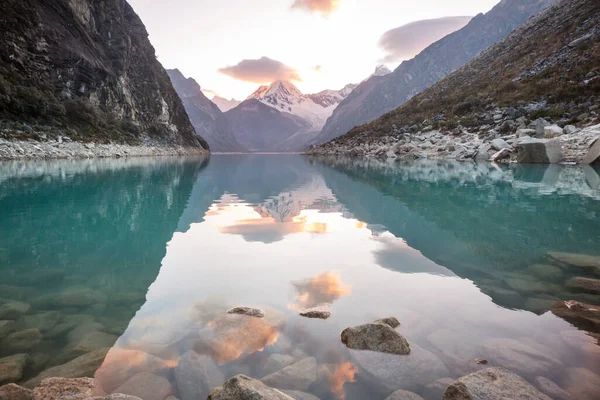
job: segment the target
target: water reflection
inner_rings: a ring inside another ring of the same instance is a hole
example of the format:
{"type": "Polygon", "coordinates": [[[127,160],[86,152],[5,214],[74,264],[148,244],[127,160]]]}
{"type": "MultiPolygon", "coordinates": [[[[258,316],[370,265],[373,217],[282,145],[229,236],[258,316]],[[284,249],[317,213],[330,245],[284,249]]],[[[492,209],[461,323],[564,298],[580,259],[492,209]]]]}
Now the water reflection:
{"type": "Polygon", "coordinates": [[[307,308],[311,308],[327,304],[331,305],[343,296],[348,296],[351,292],[350,286],[342,283],[339,271],[329,271],[309,279],[293,282],[292,283],[298,294],[296,298],[296,303],[289,307],[295,310],[301,310],[307,308]]]}

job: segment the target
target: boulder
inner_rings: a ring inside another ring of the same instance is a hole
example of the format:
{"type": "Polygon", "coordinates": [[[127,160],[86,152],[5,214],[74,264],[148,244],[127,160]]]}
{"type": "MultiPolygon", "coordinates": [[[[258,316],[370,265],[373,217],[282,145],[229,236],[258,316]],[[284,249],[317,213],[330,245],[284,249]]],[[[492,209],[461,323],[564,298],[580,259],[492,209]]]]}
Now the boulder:
{"type": "Polygon", "coordinates": [[[446,389],[441,400],[496,400],[517,399],[540,400],[552,400],[551,398],[540,392],[521,377],[503,368],[488,368],[460,378],[446,389]]]}
{"type": "Polygon", "coordinates": [[[582,162],[582,163],[587,165],[592,164],[598,164],[600,161],[600,138],[597,138],[592,144],[582,162]]]}
{"type": "Polygon", "coordinates": [[[554,252],[549,252],[548,256],[553,259],[569,265],[581,268],[586,270],[592,273],[600,274],[600,256],[583,254],[572,253],[554,252]]]}
{"type": "Polygon", "coordinates": [[[0,322],[0,338],[2,338],[16,331],[16,322],[11,320],[3,320],[1,321],[0,322]]]}
{"type": "Polygon", "coordinates": [[[518,138],[529,137],[534,137],[537,133],[535,129],[517,129],[516,134],[516,135],[518,138]]]}
{"type": "Polygon", "coordinates": [[[556,383],[547,378],[538,376],[534,380],[536,385],[539,390],[549,396],[554,400],[573,400],[569,393],[560,388],[556,383]]]}
{"type": "Polygon", "coordinates": [[[108,348],[112,347],[115,343],[117,339],[117,336],[101,332],[91,332],[86,334],[76,342],[69,344],[57,357],[56,363],[63,363],[73,359],[84,354],[86,354],[99,349],[108,348]]]}
{"type": "Polygon", "coordinates": [[[78,378],[74,379],[64,378],[49,378],[43,380],[40,384],[33,389],[33,400],[87,400],[98,394],[94,385],[94,380],[91,378],[78,378]]]}
{"type": "Polygon", "coordinates": [[[138,397],[144,400],[163,400],[174,392],[173,391],[170,382],[166,378],[146,372],[142,372],[133,376],[122,385],[115,390],[114,392],[138,397]]]}
{"type": "Polygon", "coordinates": [[[315,357],[308,357],[298,362],[290,365],[261,379],[262,382],[267,385],[279,389],[287,389],[292,390],[305,391],[309,388],[311,384],[315,382],[317,378],[317,363],[315,357]]]}
{"type": "Polygon", "coordinates": [[[4,358],[0,358],[0,385],[8,383],[13,383],[18,381],[22,379],[24,369],[28,361],[29,357],[27,354],[17,354],[4,358]]]}
{"type": "Polygon", "coordinates": [[[14,353],[28,350],[34,347],[40,343],[43,336],[38,329],[29,329],[27,330],[15,332],[7,336],[1,343],[1,348],[9,353],[14,353]]]}
{"type": "Polygon", "coordinates": [[[554,138],[560,136],[564,134],[564,130],[560,126],[553,124],[555,125],[551,125],[544,127],[544,138],[554,138]]]}
{"type": "Polygon", "coordinates": [[[290,390],[284,390],[283,392],[294,399],[295,400],[320,400],[319,398],[311,394],[305,392],[290,390]]]}
{"type": "Polygon", "coordinates": [[[331,304],[324,304],[315,307],[302,309],[299,313],[299,315],[307,318],[318,319],[328,319],[331,315],[331,304]]]}
{"type": "Polygon", "coordinates": [[[93,305],[97,303],[105,303],[107,299],[106,295],[98,291],[88,288],[80,288],[76,289],[71,289],[48,297],[44,299],[56,307],[84,307],[93,305]]]}
{"type": "Polygon", "coordinates": [[[542,118],[540,118],[530,123],[529,128],[535,130],[536,134],[535,132],[536,137],[543,137],[544,133],[544,128],[551,125],[550,122],[549,122],[542,118]]]}
{"type": "Polygon", "coordinates": [[[374,321],[374,323],[389,325],[391,327],[395,329],[396,328],[400,326],[400,323],[397,318],[393,317],[388,317],[380,319],[374,321]]]}
{"type": "Polygon", "coordinates": [[[48,331],[52,329],[59,322],[62,317],[62,313],[55,311],[50,311],[41,313],[23,316],[17,321],[17,329],[21,330],[32,329],[38,329],[44,334],[48,331]]]}
{"type": "Polygon", "coordinates": [[[536,264],[529,266],[527,270],[537,277],[542,279],[551,280],[559,280],[564,276],[563,271],[558,267],[552,265],[542,264],[536,264]]]}
{"type": "Polygon", "coordinates": [[[600,279],[587,278],[581,277],[575,277],[566,282],[566,286],[574,290],[587,293],[596,294],[600,294],[600,279]]]}
{"type": "Polygon", "coordinates": [[[490,144],[483,144],[478,148],[477,153],[475,157],[476,160],[481,161],[488,161],[490,158],[490,151],[492,151],[492,148],[490,144]]]}
{"type": "Polygon", "coordinates": [[[552,313],[576,326],[580,329],[593,332],[600,332],[600,306],[595,306],[570,300],[572,301],[564,301],[556,302],[551,309],[552,313]]]}
{"type": "Polygon", "coordinates": [[[543,352],[516,340],[503,338],[485,340],[482,345],[481,354],[492,363],[497,364],[523,374],[543,374],[561,365],[561,361],[555,358],[550,355],[551,351],[543,352]]]}
{"type": "Polygon", "coordinates": [[[87,322],[80,324],[75,328],[70,331],[67,336],[69,343],[75,343],[81,340],[86,334],[93,332],[99,332],[105,329],[104,325],[97,322],[87,322]]]}
{"type": "Polygon", "coordinates": [[[276,389],[269,387],[260,381],[256,380],[244,375],[237,375],[230,379],[223,385],[213,390],[207,399],[208,400],[293,400],[293,398],[286,394],[276,389]]]}
{"type": "Polygon", "coordinates": [[[563,379],[563,386],[568,393],[575,399],[580,400],[597,400],[600,392],[600,376],[597,374],[585,368],[568,368],[563,379]]]}
{"type": "Polygon", "coordinates": [[[269,356],[265,365],[264,370],[264,374],[270,374],[274,372],[278,371],[284,368],[289,365],[293,364],[296,360],[295,356],[280,354],[276,353],[269,356]]]}
{"type": "Polygon", "coordinates": [[[410,390],[420,390],[421,387],[440,378],[451,375],[445,365],[433,354],[413,344],[410,355],[406,356],[401,356],[371,351],[359,350],[349,350],[355,364],[360,368],[360,374],[363,378],[371,380],[373,384],[389,392],[399,389],[410,390]]]}
{"type": "Polygon", "coordinates": [[[77,327],[77,323],[73,322],[61,322],[48,331],[44,333],[44,338],[51,339],[60,338],[66,335],[71,331],[77,327]]]}
{"type": "Polygon", "coordinates": [[[573,125],[566,125],[564,128],[564,133],[567,134],[573,134],[579,131],[580,130],[573,125]]]}
{"type": "Polygon", "coordinates": [[[265,315],[264,311],[263,311],[259,309],[246,307],[235,307],[226,312],[232,314],[237,314],[255,317],[259,318],[263,318],[265,315]]]}
{"type": "Polygon", "coordinates": [[[22,387],[13,383],[1,386],[0,387],[0,400],[33,400],[33,391],[22,387]]]}
{"type": "Polygon", "coordinates": [[[508,149],[511,147],[510,146],[504,139],[498,138],[491,141],[491,146],[494,150],[499,151],[503,149],[508,149]]]}
{"type": "Polygon", "coordinates": [[[509,148],[504,148],[495,153],[490,157],[490,161],[494,162],[507,157],[510,155],[511,151],[509,148]]]}
{"type": "Polygon", "coordinates": [[[426,398],[437,399],[441,398],[443,393],[446,389],[449,386],[455,382],[455,379],[449,378],[440,378],[435,381],[428,384],[425,387],[423,394],[426,398]]]}
{"type": "Polygon", "coordinates": [[[202,355],[190,350],[180,357],[174,371],[174,375],[180,397],[181,400],[191,400],[204,399],[210,394],[211,390],[221,385],[225,382],[225,377],[214,360],[210,357],[202,355]]]}
{"type": "Polygon", "coordinates": [[[27,303],[19,301],[10,301],[0,305],[0,320],[15,320],[25,314],[30,310],[31,306],[27,303]]]}
{"type": "Polygon", "coordinates": [[[524,139],[517,142],[517,161],[520,163],[533,163],[550,164],[562,161],[563,157],[562,147],[560,141],[557,139],[524,139]]]}
{"type": "Polygon", "coordinates": [[[42,380],[53,377],[75,378],[88,377],[92,377],[97,369],[100,367],[109,349],[101,349],[81,356],[64,364],[52,367],[44,371],[37,376],[24,383],[24,387],[32,388],[39,384],[42,380]]]}
{"type": "Polygon", "coordinates": [[[348,348],[356,350],[369,350],[386,353],[401,355],[406,355],[410,354],[410,346],[407,340],[390,326],[385,324],[374,323],[362,325],[345,329],[341,334],[341,340],[348,348]]]}
{"type": "Polygon", "coordinates": [[[415,393],[399,389],[394,392],[385,399],[387,400],[423,400],[423,398],[415,393]]]}

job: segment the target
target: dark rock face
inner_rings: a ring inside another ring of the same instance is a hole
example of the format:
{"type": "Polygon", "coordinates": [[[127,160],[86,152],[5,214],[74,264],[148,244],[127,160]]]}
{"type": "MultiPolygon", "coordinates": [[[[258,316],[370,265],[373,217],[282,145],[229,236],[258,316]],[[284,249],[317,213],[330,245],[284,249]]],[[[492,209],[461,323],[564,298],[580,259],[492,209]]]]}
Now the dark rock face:
{"type": "Polygon", "coordinates": [[[148,39],[148,34],[141,20],[125,0],[4,0],[2,6],[0,48],[0,119],[41,123],[61,127],[70,138],[75,140],[193,147],[209,149],[205,141],[196,135],[183,106],[165,71],[156,58],[154,49],[148,39]]]}
{"type": "Polygon", "coordinates": [[[354,127],[367,123],[400,106],[417,94],[466,64],[484,50],[505,37],[511,32],[554,1],[552,0],[503,0],[488,13],[477,15],[463,28],[445,37],[427,48],[414,58],[404,62],[391,74],[383,76],[375,76],[360,84],[336,109],[315,141],[316,144],[324,143],[348,132],[354,127]]]}
{"type": "Polygon", "coordinates": [[[232,152],[243,151],[244,147],[236,140],[231,126],[218,106],[204,95],[199,84],[192,78],[186,78],[178,69],[173,70],[166,70],[176,91],[181,99],[196,133],[205,139],[209,143],[211,151],[224,152],[232,152]]]}

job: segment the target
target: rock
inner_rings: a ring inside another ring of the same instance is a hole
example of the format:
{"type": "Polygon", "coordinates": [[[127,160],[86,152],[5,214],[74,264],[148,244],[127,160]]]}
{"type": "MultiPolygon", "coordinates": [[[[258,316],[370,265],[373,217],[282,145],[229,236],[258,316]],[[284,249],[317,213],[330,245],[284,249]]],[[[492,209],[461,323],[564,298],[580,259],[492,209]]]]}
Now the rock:
{"type": "Polygon", "coordinates": [[[528,271],[540,278],[548,280],[560,280],[564,275],[562,270],[556,266],[543,264],[535,264],[528,267],[528,271]]]}
{"type": "Polygon", "coordinates": [[[15,321],[9,320],[2,320],[4,321],[0,321],[0,338],[7,336],[12,333],[15,332],[16,328],[15,329],[16,324],[15,321]]]}
{"type": "Polygon", "coordinates": [[[510,145],[504,140],[500,138],[498,138],[491,141],[491,146],[494,150],[499,151],[503,149],[507,149],[510,148],[510,145]]]}
{"type": "Polygon", "coordinates": [[[465,331],[458,331],[446,328],[442,329],[436,330],[427,336],[427,338],[441,353],[457,362],[464,362],[472,359],[478,356],[477,344],[480,339],[477,336],[465,331]]]}
{"type": "Polygon", "coordinates": [[[579,129],[572,125],[566,125],[564,128],[564,133],[567,134],[573,134],[579,131],[579,129]]]}
{"type": "Polygon", "coordinates": [[[380,319],[374,321],[374,323],[379,324],[384,324],[389,326],[395,329],[401,325],[397,318],[393,317],[389,317],[380,319]]]}
{"type": "Polygon", "coordinates": [[[51,304],[57,307],[84,307],[93,305],[97,303],[105,303],[107,299],[105,295],[102,293],[89,288],[81,288],[77,289],[72,289],[47,297],[51,304]]]}
{"type": "Polygon", "coordinates": [[[563,135],[564,131],[560,126],[556,125],[551,125],[544,127],[544,138],[554,138],[563,135]]]}
{"type": "Polygon", "coordinates": [[[460,378],[454,383],[447,388],[442,397],[443,400],[496,400],[517,399],[540,400],[552,400],[551,398],[540,392],[521,377],[503,368],[488,368],[460,378]]]}
{"type": "Polygon", "coordinates": [[[423,394],[426,398],[437,399],[441,398],[443,393],[446,389],[449,386],[455,382],[455,379],[449,378],[440,378],[435,381],[430,383],[426,385],[423,394]]]}
{"type": "Polygon", "coordinates": [[[284,390],[283,392],[287,395],[291,397],[295,400],[320,400],[319,398],[311,394],[299,391],[289,390],[284,390]]]}
{"type": "Polygon", "coordinates": [[[13,383],[1,386],[0,387],[0,400],[33,400],[33,391],[22,387],[13,383]]]}
{"type": "Polygon", "coordinates": [[[101,349],[81,356],[64,364],[52,367],[44,371],[37,376],[24,383],[25,387],[31,388],[35,387],[38,383],[47,378],[55,377],[74,378],[89,377],[93,376],[95,372],[101,365],[109,349],[101,349]]]}
{"type": "Polygon", "coordinates": [[[582,162],[582,164],[587,164],[585,165],[593,164],[597,164],[600,160],[600,139],[596,139],[590,147],[587,153],[582,162]]]}
{"type": "Polygon", "coordinates": [[[310,308],[306,308],[300,311],[299,315],[307,318],[320,319],[328,319],[331,315],[331,305],[327,304],[323,304],[325,305],[321,305],[314,307],[310,308]]]}
{"type": "Polygon", "coordinates": [[[1,343],[2,345],[2,349],[6,350],[10,353],[29,350],[39,344],[42,338],[41,332],[37,329],[30,329],[27,330],[15,332],[6,337],[1,343]]]}
{"type": "Polygon", "coordinates": [[[544,377],[537,376],[534,381],[536,385],[539,390],[549,396],[554,400],[571,400],[572,398],[567,392],[562,389],[554,382],[544,377]]]}
{"type": "Polygon", "coordinates": [[[81,324],[69,332],[67,336],[69,343],[75,343],[79,341],[88,334],[94,332],[99,332],[105,329],[104,325],[96,322],[88,322],[81,324]]]}
{"type": "Polygon", "coordinates": [[[293,364],[296,360],[295,356],[280,354],[272,354],[268,358],[264,368],[264,373],[267,375],[280,370],[284,368],[289,365],[293,364]]]}
{"type": "Polygon", "coordinates": [[[78,378],[74,379],[66,378],[49,378],[42,381],[33,391],[33,400],[87,400],[97,394],[94,384],[94,380],[91,378],[78,378]]]}
{"type": "Polygon", "coordinates": [[[551,125],[549,122],[542,118],[539,118],[531,123],[528,128],[535,130],[536,134],[535,132],[536,137],[543,137],[544,133],[544,128],[547,126],[551,125]]]}
{"type": "Polygon", "coordinates": [[[563,158],[562,147],[560,141],[557,139],[522,139],[517,144],[517,161],[520,163],[559,163],[563,158]]]}
{"type": "Polygon", "coordinates": [[[566,283],[567,287],[568,287],[577,291],[586,292],[584,293],[600,294],[600,279],[587,278],[581,277],[576,277],[571,279],[566,283]]]}
{"type": "Polygon", "coordinates": [[[478,148],[477,153],[475,157],[476,160],[481,161],[488,161],[490,158],[490,154],[489,154],[492,149],[491,145],[489,144],[483,144],[478,148]]]}
{"type": "MultiPolygon", "coordinates": [[[[101,399],[90,399],[93,400],[144,400],[140,398],[135,396],[127,395],[119,393],[115,393],[108,396],[104,397],[101,399]]],[[[165,400],[178,400],[172,396],[168,396],[165,400]]]]}
{"type": "Polygon", "coordinates": [[[579,267],[588,270],[592,273],[600,274],[600,256],[589,255],[583,254],[569,253],[555,252],[549,252],[547,255],[553,259],[569,265],[579,267]]]}
{"type": "Polygon", "coordinates": [[[600,332],[600,306],[595,306],[575,301],[561,301],[555,303],[551,309],[552,313],[564,319],[579,328],[587,331],[596,332],[600,332]]]}
{"type": "Polygon", "coordinates": [[[233,314],[237,314],[250,316],[259,318],[263,318],[265,315],[264,311],[263,311],[259,309],[244,307],[236,307],[231,309],[226,313],[233,314]]]}
{"type": "Polygon", "coordinates": [[[28,312],[31,307],[28,303],[17,301],[10,301],[0,305],[0,320],[15,320],[28,312]]]}
{"type": "Polygon", "coordinates": [[[36,328],[45,333],[50,330],[58,323],[62,316],[61,312],[53,311],[41,313],[30,315],[22,316],[17,322],[17,329],[21,330],[32,329],[36,328]]]}
{"type": "Polygon", "coordinates": [[[44,337],[48,339],[60,338],[66,335],[78,325],[74,322],[63,322],[56,325],[51,329],[47,332],[44,333],[44,337]]]}
{"type": "Polygon", "coordinates": [[[590,370],[583,368],[567,368],[563,382],[563,386],[568,393],[575,399],[580,400],[597,400],[600,392],[600,376],[590,370]]]}
{"type": "Polygon", "coordinates": [[[101,332],[91,332],[84,335],[81,339],[74,343],[70,343],[57,358],[57,363],[63,363],[77,357],[94,351],[100,349],[113,347],[117,339],[117,336],[101,332]]]}
{"type": "Polygon", "coordinates": [[[582,36],[574,40],[568,44],[568,47],[573,48],[577,47],[583,44],[591,39],[595,35],[591,34],[587,34],[587,35],[582,36]]]}
{"type": "Polygon", "coordinates": [[[285,389],[302,391],[306,391],[317,378],[317,363],[315,357],[307,357],[307,358],[288,366],[261,379],[262,382],[267,385],[279,389],[285,389]]]}
{"type": "Polygon", "coordinates": [[[543,298],[535,297],[529,297],[525,302],[523,307],[524,309],[535,313],[539,315],[543,314],[550,310],[556,302],[556,299],[543,298]]]}
{"type": "Polygon", "coordinates": [[[512,370],[525,374],[543,374],[562,364],[561,362],[550,355],[551,351],[546,352],[542,352],[532,347],[512,339],[500,338],[502,339],[488,339],[483,342],[482,353],[493,363],[512,370]]]}
{"type": "MultiPolygon", "coordinates": [[[[516,277],[514,278],[509,278],[505,280],[506,284],[511,288],[519,292],[547,293],[556,293],[560,291],[560,286],[558,285],[542,281],[530,279],[524,279],[516,277]]],[[[527,276],[526,278],[532,278],[527,276]]]]}
{"type": "Polygon", "coordinates": [[[366,379],[368,374],[375,385],[387,391],[391,392],[401,388],[407,390],[420,390],[421,386],[440,378],[450,375],[449,371],[443,363],[433,354],[413,344],[411,354],[407,356],[401,356],[371,351],[357,350],[350,350],[350,353],[354,360],[361,370],[360,374],[366,379]]]}
{"type": "Polygon", "coordinates": [[[498,160],[503,159],[509,156],[511,152],[508,148],[505,148],[495,153],[490,157],[490,161],[494,162],[498,160]]]}
{"type": "Polygon", "coordinates": [[[527,137],[534,137],[537,133],[535,129],[518,129],[516,132],[516,134],[518,138],[527,137]]]}
{"type": "Polygon", "coordinates": [[[172,387],[166,378],[146,372],[142,372],[133,376],[122,385],[115,390],[115,392],[138,397],[144,400],[164,400],[165,398],[173,393],[172,387]]]}
{"type": "Polygon", "coordinates": [[[221,385],[225,382],[225,377],[213,359],[207,356],[198,354],[194,351],[190,350],[180,357],[174,371],[174,375],[178,390],[181,400],[189,400],[204,399],[210,394],[211,390],[221,385]]]}
{"type": "Polygon", "coordinates": [[[394,392],[389,396],[385,399],[388,400],[423,400],[423,398],[415,393],[399,389],[394,392]]]}
{"type": "Polygon", "coordinates": [[[0,384],[12,383],[21,380],[23,375],[23,371],[28,361],[29,356],[26,354],[18,354],[3,358],[0,358],[0,384]]]}
{"type": "Polygon", "coordinates": [[[341,334],[341,340],[348,348],[358,350],[369,350],[392,354],[403,355],[410,354],[410,347],[408,341],[392,328],[390,325],[376,323],[362,325],[345,329],[341,334]]]}
{"type": "Polygon", "coordinates": [[[248,377],[244,375],[237,375],[227,381],[224,385],[213,390],[207,400],[293,400],[293,398],[278,390],[267,386],[260,381],[248,377]]]}

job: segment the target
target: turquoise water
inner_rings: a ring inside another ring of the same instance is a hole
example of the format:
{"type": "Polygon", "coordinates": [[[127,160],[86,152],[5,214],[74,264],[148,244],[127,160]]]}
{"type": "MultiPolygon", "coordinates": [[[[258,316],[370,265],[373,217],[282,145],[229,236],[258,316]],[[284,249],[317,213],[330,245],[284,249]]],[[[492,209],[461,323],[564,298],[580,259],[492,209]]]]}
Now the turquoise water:
{"type": "Polygon", "coordinates": [[[44,377],[55,375],[95,375],[104,392],[131,390],[141,373],[151,373],[162,386],[152,394],[162,399],[172,393],[182,400],[206,396],[209,389],[239,372],[260,379],[291,363],[296,378],[268,377],[267,382],[315,395],[321,399],[384,399],[397,388],[408,389],[428,399],[440,399],[444,378],[454,379],[481,368],[476,359],[507,367],[533,383],[538,376],[547,377],[583,400],[597,388],[594,374],[600,374],[600,350],[595,337],[548,311],[559,300],[573,300],[600,305],[599,293],[577,290],[566,283],[575,276],[594,277],[594,270],[578,268],[550,257],[551,251],[600,256],[600,168],[567,166],[503,166],[431,162],[391,163],[284,155],[221,156],[208,159],[182,158],[39,161],[0,163],[0,320],[15,322],[0,324],[0,358],[18,353],[30,355],[19,382],[31,386],[44,377]],[[402,324],[398,329],[411,343],[412,355],[404,357],[346,350],[338,338],[342,329],[389,316],[396,316],[402,324]],[[333,304],[329,320],[304,319],[298,310],[324,303],[333,304]],[[227,315],[232,306],[258,307],[267,313],[264,319],[227,315]],[[582,392],[580,376],[586,376],[587,393],[582,392]]]}

